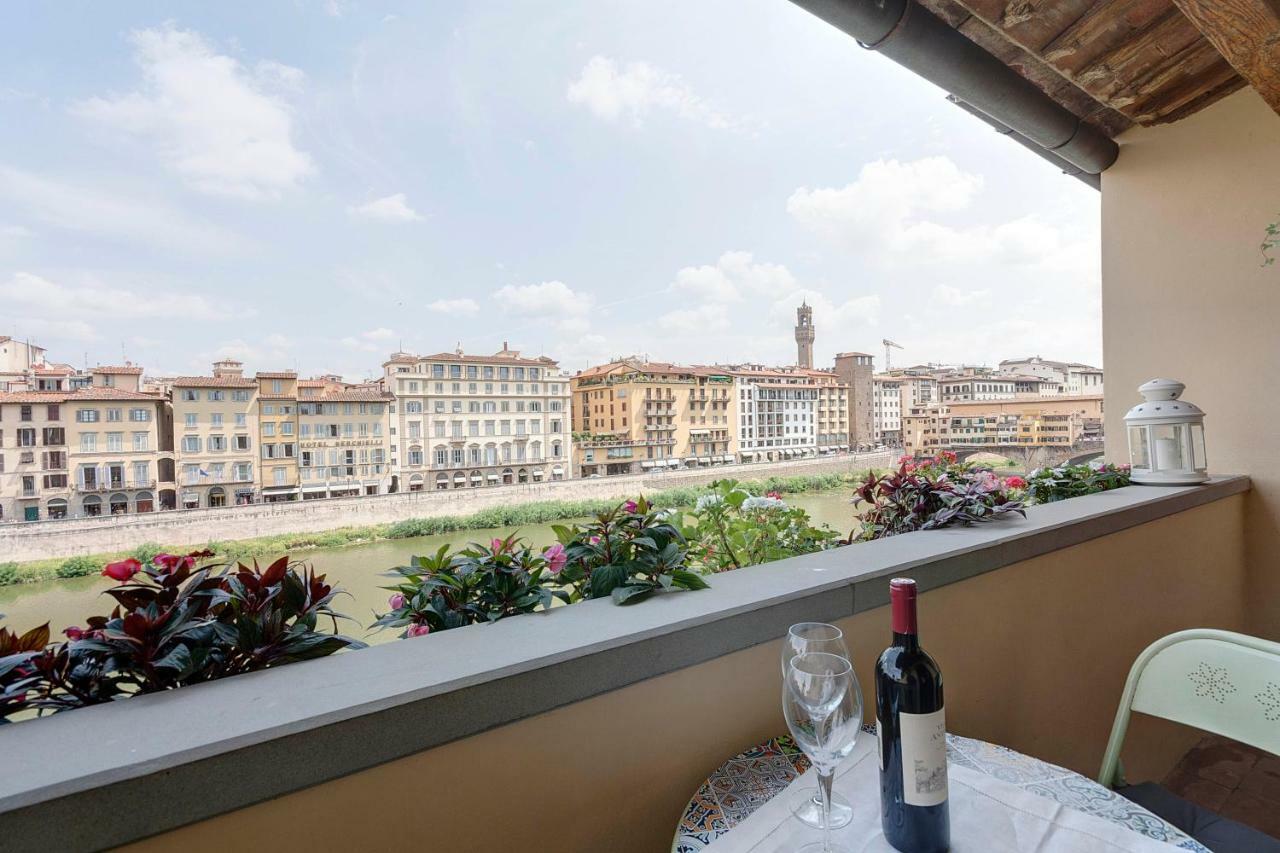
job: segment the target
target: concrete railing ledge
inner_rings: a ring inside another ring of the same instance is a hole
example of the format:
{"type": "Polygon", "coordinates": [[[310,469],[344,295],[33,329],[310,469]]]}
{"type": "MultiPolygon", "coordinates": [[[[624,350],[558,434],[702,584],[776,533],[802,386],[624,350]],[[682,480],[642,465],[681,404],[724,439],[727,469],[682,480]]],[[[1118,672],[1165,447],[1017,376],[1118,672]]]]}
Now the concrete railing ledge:
{"type": "Polygon", "coordinates": [[[840,619],[887,603],[886,576],[912,575],[928,590],[1245,492],[1251,485],[1245,476],[1223,476],[1199,487],[1133,487],[1031,508],[1027,518],[1002,519],[984,525],[905,535],[716,575],[708,591],[668,593],[625,608],[601,600],[389,644],[286,667],[0,727],[0,838],[5,849],[95,849],[118,845],[345,775],[773,639],[795,621],[840,619]]]}

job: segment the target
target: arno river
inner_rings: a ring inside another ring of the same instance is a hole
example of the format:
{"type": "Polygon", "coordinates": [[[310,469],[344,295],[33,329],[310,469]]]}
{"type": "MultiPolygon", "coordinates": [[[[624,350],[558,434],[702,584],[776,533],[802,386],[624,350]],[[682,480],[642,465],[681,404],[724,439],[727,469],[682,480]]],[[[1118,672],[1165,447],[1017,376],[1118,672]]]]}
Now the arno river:
{"type": "MultiPolygon", "coordinates": [[[[460,547],[471,541],[487,542],[494,537],[504,537],[517,528],[494,528],[334,548],[299,552],[296,556],[313,564],[329,581],[351,593],[336,600],[336,608],[356,620],[340,624],[343,632],[374,644],[396,638],[397,632],[388,630],[366,634],[366,626],[374,620],[373,611],[385,612],[388,592],[381,588],[394,582],[384,573],[393,566],[405,565],[413,555],[432,553],[445,543],[460,547]]],[[[0,587],[0,613],[6,614],[2,624],[20,633],[47,620],[55,636],[68,625],[82,625],[87,616],[109,614],[114,601],[100,593],[114,583],[100,576],[85,577],[0,587]]],[[[815,524],[825,524],[842,535],[847,535],[853,524],[850,486],[836,491],[785,496],[788,503],[806,508],[815,524]]],[[[524,537],[539,547],[556,541],[549,525],[535,525],[518,528],[524,537]]]]}

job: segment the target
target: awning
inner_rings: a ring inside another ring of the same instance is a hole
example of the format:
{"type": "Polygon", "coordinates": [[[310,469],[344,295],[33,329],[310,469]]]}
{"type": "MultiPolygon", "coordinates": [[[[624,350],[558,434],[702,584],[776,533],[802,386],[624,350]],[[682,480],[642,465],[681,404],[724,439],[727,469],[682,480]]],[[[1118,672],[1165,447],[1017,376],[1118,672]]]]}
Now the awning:
{"type": "Polygon", "coordinates": [[[733,455],[725,455],[721,457],[722,461],[727,463],[731,463],[735,461],[733,455]]]}
{"type": "Polygon", "coordinates": [[[473,473],[470,478],[474,482],[478,482],[483,479],[480,473],[473,473]]]}
{"type": "Polygon", "coordinates": [[[532,476],[536,478],[541,478],[544,476],[544,472],[540,469],[536,469],[532,471],[532,476]]]}
{"type": "Polygon", "coordinates": [[[681,460],[677,458],[665,460],[668,467],[677,467],[681,465],[681,460]]]}
{"type": "Polygon", "coordinates": [[[318,492],[323,492],[328,490],[328,486],[321,485],[319,486],[303,486],[301,490],[305,493],[318,492]]]}
{"type": "Polygon", "coordinates": [[[700,463],[705,464],[709,464],[714,461],[715,461],[713,457],[700,457],[696,460],[700,463]]]}
{"type": "Polygon", "coordinates": [[[642,468],[653,468],[657,463],[651,460],[649,461],[642,461],[640,464],[642,468]]]}
{"type": "Polygon", "coordinates": [[[298,486],[294,485],[289,485],[287,486],[266,486],[262,489],[264,493],[279,493],[294,492],[298,491],[298,486]]]}
{"type": "Polygon", "coordinates": [[[563,475],[564,471],[561,465],[555,465],[552,470],[553,475],[558,476],[563,475]]]}
{"type": "Polygon", "coordinates": [[[486,476],[488,480],[495,481],[499,479],[499,476],[495,473],[490,473],[486,476]]]}

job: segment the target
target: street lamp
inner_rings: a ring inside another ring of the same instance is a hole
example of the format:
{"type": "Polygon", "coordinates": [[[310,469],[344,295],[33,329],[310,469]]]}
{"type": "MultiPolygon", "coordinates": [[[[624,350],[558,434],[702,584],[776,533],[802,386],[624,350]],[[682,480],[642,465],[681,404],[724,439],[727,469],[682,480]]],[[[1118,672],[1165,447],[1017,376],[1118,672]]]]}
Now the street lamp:
{"type": "Polygon", "coordinates": [[[1204,413],[1198,406],[1180,399],[1185,386],[1176,380],[1154,379],[1138,387],[1145,400],[1127,412],[1125,419],[1128,435],[1132,483],[1147,485],[1190,485],[1208,481],[1204,431],[1204,413]]]}

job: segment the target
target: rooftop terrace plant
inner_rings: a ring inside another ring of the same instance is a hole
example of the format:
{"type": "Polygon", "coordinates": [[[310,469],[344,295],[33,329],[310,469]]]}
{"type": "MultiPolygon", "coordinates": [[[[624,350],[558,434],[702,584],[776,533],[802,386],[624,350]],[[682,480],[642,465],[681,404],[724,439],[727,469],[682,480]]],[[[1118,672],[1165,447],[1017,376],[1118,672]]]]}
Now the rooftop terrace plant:
{"type": "Polygon", "coordinates": [[[56,711],[111,701],[141,693],[150,693],[322,656],[365,644],[337,633],[337,619],[344,618],[330,606],[340,592],[304,564],[282,557],[266,567],[209,563],[210,552],[203,551],[182,555],[159,554],[149,564],[132,557],[106,565],[101,573],[121,583],[107,592],[117,603],[109,616],[94,616],[64,631],[67,640],[49,644],[48,624],[20,636],[0,630],[0,720],[22,710],[56,711]],[[320,620],[332,622],[332,631],[321,630],[320,620]]]}
{"type": "Polygon", "coordinates": [[[921,460],[903,456],[897,470],[884,475],[870,474],[856,492],[858,498],[867,506],[860,518],[861,528],[851,537],[856,540],[873,540],[909,532],[984,522],[1009,513],[1025,514],[1024,505],[994,472],[957,461],[955,453],[944,451],[934,457],[921,460]]]}
{"type": "Polygon", "coordinates": [[[1048,503],[1122,487],[1130,484],[1130,466],[1097,462],[1037,469],[1028,474],[1026,489],[1027,497],[1035,503],[1048,503]]]}

